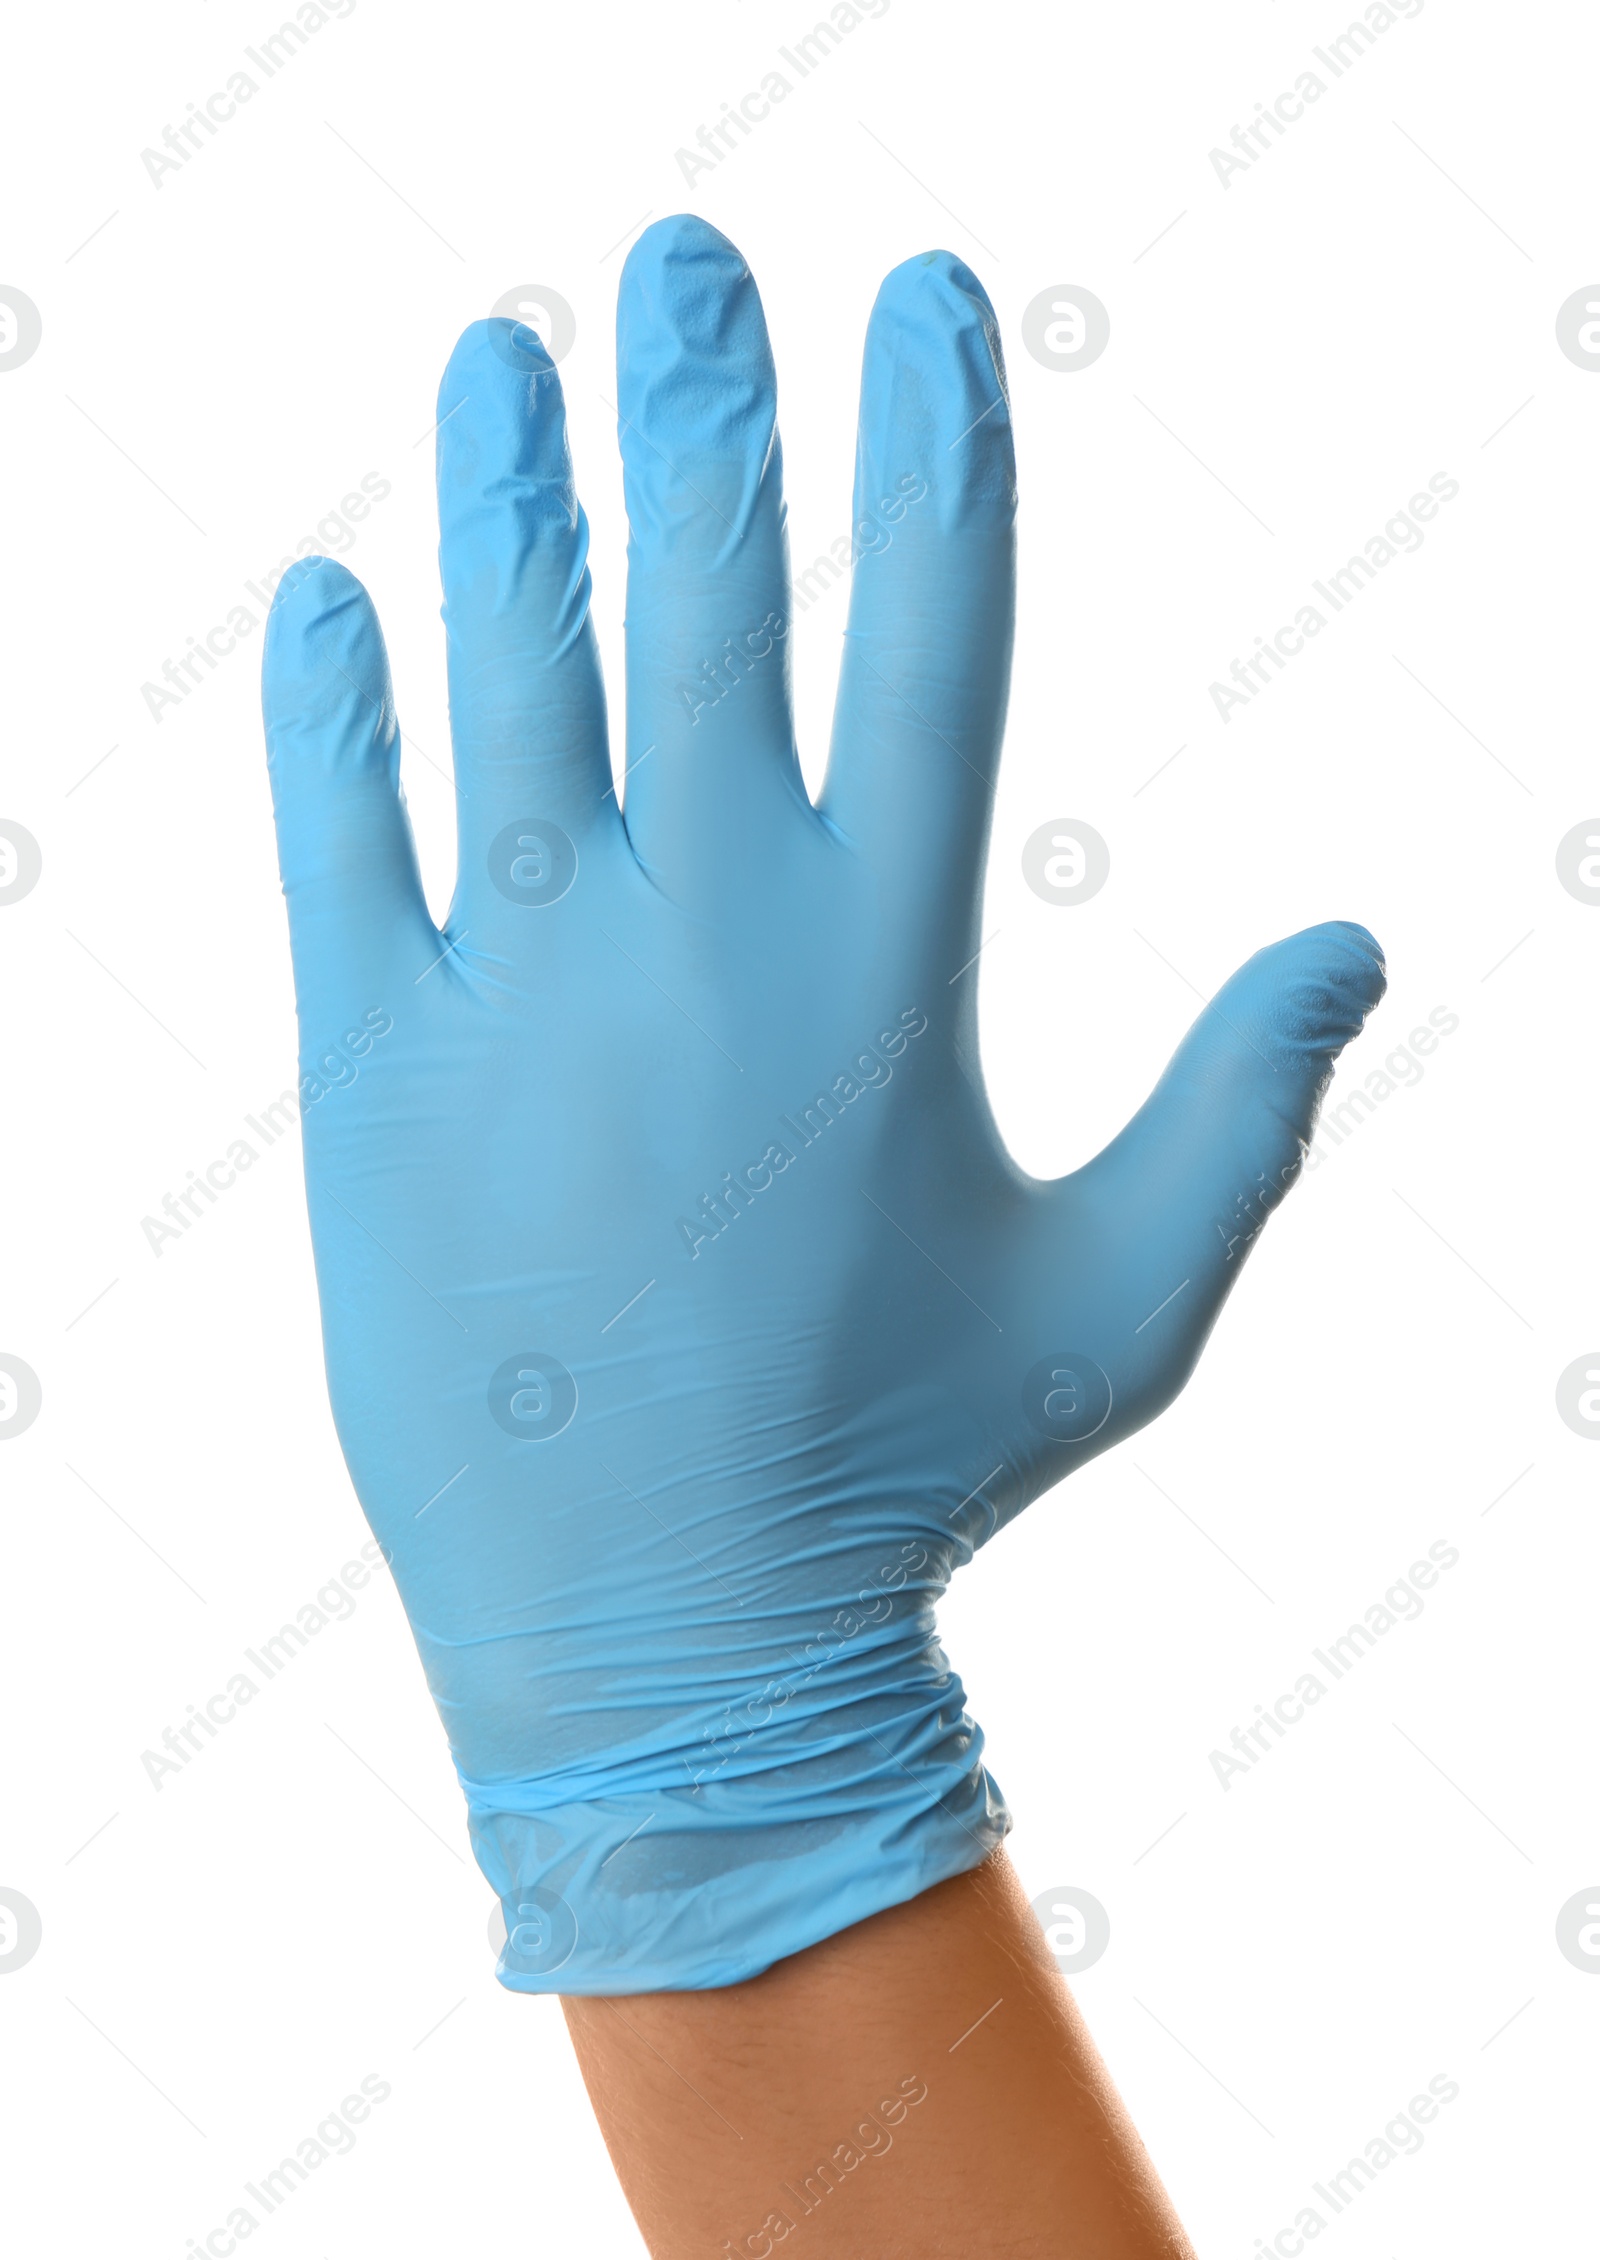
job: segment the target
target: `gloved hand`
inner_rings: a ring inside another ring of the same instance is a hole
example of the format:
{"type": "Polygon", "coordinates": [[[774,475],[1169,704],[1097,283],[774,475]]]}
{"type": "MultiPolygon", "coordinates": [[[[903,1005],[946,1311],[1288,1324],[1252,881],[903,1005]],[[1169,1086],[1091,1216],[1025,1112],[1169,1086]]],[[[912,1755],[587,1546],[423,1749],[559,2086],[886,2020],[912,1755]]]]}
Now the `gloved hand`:
{"type": "Polygon", "coordinates": [[[364,588],[336,561],[306,559],[280,584],[265,645],[265,723],[300,1016],[305,1167],[333,1409],[356,1490],[395,1574],[468,1801],[473,1846],[506,1911],[505,1983],[528,1992],[617,1993],[726,1985],[986,1858],[1010,1824],[933,1619],[950,1573],[1030,1500],[1158,1414],[1183,1384],[1264,1217],[1295,1177],[1333,1061],[1383,991],[1380,950],[1360,926],[1324,924],[1260,952],[1203,1013],[1146,1105],[1096,1160],[1053,1184],[1027,1178],[1001,1146],[980,1078],[972,961],[1014,626],[1013,438],[995,317],[979,282],[948,253],[913,258],[886,279],[867,332],[855,498],[857,556],[828,785],[814,808],[797,767],[790,714],[789,598],[773,365],[755,284],[735,249],[703,221],[683,216],[651,227],[626,262],[619,308],[620,432],[629,520],[626,815],[613,790],[585,551],[556,373],[533,331],[495,319],[470,326],[445,372],[439,404],[440,553],[458,794],[459,884],[442,933],[426,910],[398,780],[400,740],[381,631],[364,588]]]}

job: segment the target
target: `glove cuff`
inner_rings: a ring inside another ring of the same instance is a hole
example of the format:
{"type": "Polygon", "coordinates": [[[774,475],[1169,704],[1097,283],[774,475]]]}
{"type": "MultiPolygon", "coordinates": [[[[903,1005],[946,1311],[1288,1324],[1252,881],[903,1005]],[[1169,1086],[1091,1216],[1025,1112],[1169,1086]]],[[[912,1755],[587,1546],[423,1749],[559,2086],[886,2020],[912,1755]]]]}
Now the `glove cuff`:
{"type": "Polygon", "coordinates": [[[608,1995],[716,1988],[752,1978],[775,1962],[987,1860],[1011,1829],[1010,1813],[981,1761],[982,1733],[959,1707],[910,1719],[876,1719],[761,1770],[729,1767],[710,1780],[614,1781],[607,1793],[564,1800],[553,1780],[487,1784],[464,1779],[475,1856],[501,1901],[506,1937],[495,1973],[510,1990],[533,1993],[608,1995]]]}

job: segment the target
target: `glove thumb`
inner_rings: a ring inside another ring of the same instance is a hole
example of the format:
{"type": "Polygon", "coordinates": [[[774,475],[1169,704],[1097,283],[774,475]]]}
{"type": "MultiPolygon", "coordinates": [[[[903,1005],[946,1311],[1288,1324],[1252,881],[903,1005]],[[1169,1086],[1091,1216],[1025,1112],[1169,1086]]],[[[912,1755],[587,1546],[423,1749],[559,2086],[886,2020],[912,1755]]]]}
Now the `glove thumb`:
{"type": "Polygon", "coordinates": [[[1111,1144],[1058,1188],[1067,1226],[1081,1249],[1086,1235],[1104,1255],[1104,1277],[1115,1279],[1118,1304],[1111,1328],[1122,1340],[1122,1429],[1154,1416],[1183,1385],[1257,1234],[1297,1178],[1337,1058],[1386,988],[1382,952],[1371,934],[1358,925],[1335,921],[1311,928],[1259,951],[1231,978],[1197,1019],[1150,1098],[1111,1144]]]}

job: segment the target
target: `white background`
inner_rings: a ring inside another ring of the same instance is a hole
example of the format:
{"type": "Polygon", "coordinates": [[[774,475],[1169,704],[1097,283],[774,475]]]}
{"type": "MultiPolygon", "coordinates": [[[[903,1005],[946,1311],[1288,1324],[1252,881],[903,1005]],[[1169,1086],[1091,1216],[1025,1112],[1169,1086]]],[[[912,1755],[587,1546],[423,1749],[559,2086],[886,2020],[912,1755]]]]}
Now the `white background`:
{"type": "MultiPolygon", "coordinates": [[[[140,1764],[366,1537],[326,1411],[298,1154],[286,1139],[158,1260],[140,1223],[293,1078],[294,1014],[257,713],[258,634],[156,723],[142,687],[373,471],[393,486],[346,555],[377,597],[396,665],[410,798],[439,912],[453,855],[429,433],[437,377],[460,327],[524,282],[559,291],[577,313],[566,381],[609,680],[619,695],[623,541],[610,327],[624,246],[645,216],[697,208],[736,238],[761,282],[778,355],[795,559],[826,549],[848,524],[859,340],[880,274],[933,243],[967,257],[993,293],[1011,365],[1022,496],[1018,669],[990,872],[981,1011],[988,1076],[1014,1151],[1041,1173],[1086,1159],[1138,1103],[1205,994],[1260,943],[1330,915],[1366,921],[1388,951],[1390,997],[1340,1070],[1341,1097],[1441,1006],[1460,1027],[1309,1176],[1270,1227],[1190,1389],[1163,1421],[1035,1508],[962,1581],[944,1623],[1018,1823],[1012,1851],[1030,1893],[1074,1883],[1110,1910],[1111,1946],[1078,1995],[1202,2255],[1245,2260],[1437,2073],[1461,2094],[1324,2234],[1340,2257],[1588,2249],[1600,1980],[1557,1952],[1556,1910],[1600,1876],[1594,1757],[1595,1446],[1557,1418],[1556,1377],[1596,1345],[1592,1026],[1600,914],[1557,884],[1556,842],[1594,812],[1595,375],[1557,350],[1556,309],[1600,273],[1593,97],[1600,39],[1585,12],[1427,0],[1226,187],[1208,157],[1351,19],[1333,0],[1024,11],[892,0],[719,166],[686,187],[674,154],[816,20],[798,0],[567,9],[358,0],[158,189],[139,156],[282,20],[264,0],[168,0],[152,7],[14,11],[6,37],[0,278],[39,305],[43,344],[1,380],[4,815],[40,840],[44,878],[0,915],[8,1073],[0,1344],[41,1376],[44,1411],[4,1452],[4,1883],[41,1911],[41,1950],[0,1982],[0,2112],[23,2248],[177,2260],[368,2073],[393,2094],[248,2246],[271,2257],[642,2251],[585,2104],[557,2005],[500,1990],[448,1755],[393,1590],[377,1584],[159,1792],[140,1764]],[[1207,690],[1441,470],[1461,493],[1282,676],[1224,725],[1207,690]],[[1439,1538],[1461,1560],[1305,1721],[1225,1791],[1208,1758],[1439,1538]],[[1059,816],[1104,833],[1112,877],[1092,904],[1047,906],[1021,883],[1021,842],[1059,816]],[[1110,349],[1077,374],[1042,367],[1021,344],[1022,309],[1061,282],[1093,289],[1111,311],[1110,349]]],[[[795,635],[807,773],[819,776],[844,592],[811,607],[795,635]]]]}

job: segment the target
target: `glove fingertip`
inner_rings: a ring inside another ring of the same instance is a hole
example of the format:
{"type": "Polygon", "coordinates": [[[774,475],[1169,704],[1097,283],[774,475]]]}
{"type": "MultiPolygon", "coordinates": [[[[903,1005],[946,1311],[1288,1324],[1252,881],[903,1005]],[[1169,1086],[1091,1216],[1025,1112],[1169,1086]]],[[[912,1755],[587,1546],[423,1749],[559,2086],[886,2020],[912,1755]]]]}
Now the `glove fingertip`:
{"type": "Polygon", "coordinates": [[[880,287],[869,324],[863,370],[857,512],[868,517],[897,491],[908,492],[910,473],[933,498],[917,525],[931,514],[946,533],[962,531],[974,522],[1009,524],[1015,510],[1015,468],[1009,392],[998,321],[985,288],[965,262],[940,249],[907,260],[889,272],[880,287]]]}
{"type": "Polygon", "coordinates": [[[374,607],[364,585],[335,559],[314,556],[296,560],[277,587],[267,622],[263,655],[262,692],[269,765],[291,750],[315,750],[328,762],[359,760],[378,750],[388,759],[396,734],[386,650],[374,607]]]}
{"type": "Polygon", "coordinates": [[[1382,946],[1368,928],[1358,922],[1334,919],[1308,930],[1307,938],[1314,937],[1328,945],[1330,952],[1347,951],[1364,965],[1376,985],[1373,1002],[1383,993],[1387,975],[1386,959],[1382,946]]]}
{"type": "Polygon", "coordinates": [[[1301,1043],[1325,1049],[1331,1060],[1359,1032],[1387,989],[1387,969],[1381,946],[1367,928],[1350,921],[1330,921],[1291,937],[1263,955],[1276,961],[1272,970],[1279,989],[1280,1024],[1301,1043]]]}

